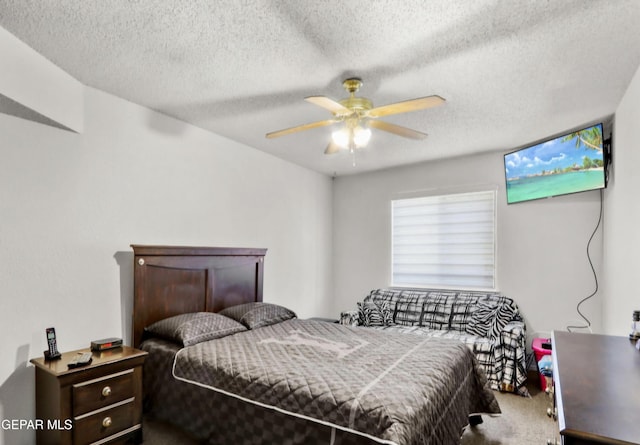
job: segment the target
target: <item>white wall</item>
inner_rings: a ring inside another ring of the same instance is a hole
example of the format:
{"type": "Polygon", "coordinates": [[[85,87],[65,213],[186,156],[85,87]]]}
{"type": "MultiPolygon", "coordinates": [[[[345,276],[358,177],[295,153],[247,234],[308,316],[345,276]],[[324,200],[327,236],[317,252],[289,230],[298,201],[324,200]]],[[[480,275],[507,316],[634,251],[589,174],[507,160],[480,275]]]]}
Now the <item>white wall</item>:
{"type": "Polygon", "coordinates": [[[23,117],[27,115],[39,122],[45,122],[60,128],[70,129],[77,132],[82,132],[83,126],[83,86],[80,82],[46,59],[12,34],[0,26],[0,52],[3,62],[0,72],[0,112],[23,117]],[[11,99],[6,102],[5,97],[11,99]]]}
{"type": "MultiPolygon", "coordinates": [[[[78,134],[0,114],[0,352],[0,419],[34,419],[34,371],[27,361],[42,355],[45,346],[44,328],[55,325],[61,352],[87,346],[92,339],[119,336],[129,339],[133,286],[133,256],[130,243],[268,248],[265,264],[264,299],[291,307],[302,317],[329,315],[325,302],[331,289],[331,179],[88,87],[85,92],[85,132],[78,134]]],[[[0,431],[0,444],[35,444],[33,432],[0,431]]]]}
{"type": "Polygon", "coordinates": [[[640,68],[633,79],[616,111],[613,147],[613,159],[612,180],[606,194],[605,247],[604,251],[606,280],[604,286],[605,303],[603,309],[603,320],[605,333],[628,336],[631,331],[632,312],[640,309],[640,291],[638,285],[638,274],[640,270],[640,232],[639,228],[640,214],[639,194],[640,190],[640,175],[638,171],[640,156],[638,131],[640,119],[640,68]]]}
{"type": "MultiPolygon", "coordinates": [[[[390,285],[390,200],[404,193],[423,190],[446,193],[471,190],[484,187],[497,188],[498,244],[498,290],[516,300],[528,324],[528,336],[548,335],[551,330],[565,329],[567,325],[584,324],[575,310],[576,304],[595,290],[595,282],[586,254],[586,245],[597,224],[600,208],[600,193],[596,191],[510,205],[506,204],[503,167],[503,152],[427,163],[366,174],[341,177],[334,180],[334,290],[333,312],[352,308],[372,289],[390,285]]],[[[590,319],[594,332],[601,329],[600,294],[584,303],[582,310],[590,319]]],[[[601,279],[602,233],[600,229],[592,241],[591,257],[601,279]]]]}

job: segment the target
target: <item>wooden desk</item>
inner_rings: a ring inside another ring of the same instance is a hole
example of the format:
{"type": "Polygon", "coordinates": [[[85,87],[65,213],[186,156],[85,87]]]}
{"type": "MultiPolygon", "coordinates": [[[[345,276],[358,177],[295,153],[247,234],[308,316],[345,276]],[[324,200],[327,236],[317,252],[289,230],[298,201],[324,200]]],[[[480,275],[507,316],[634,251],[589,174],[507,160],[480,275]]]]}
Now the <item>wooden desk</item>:
{"type": "Polygon", "coordinates": [[[593,444],[630,445],[640,445],[640,353],[627,337],[572,333],[554,331],[552,335],[555,394],[558,412],[559,429],[565,445],[589,445],[593,444]]]}

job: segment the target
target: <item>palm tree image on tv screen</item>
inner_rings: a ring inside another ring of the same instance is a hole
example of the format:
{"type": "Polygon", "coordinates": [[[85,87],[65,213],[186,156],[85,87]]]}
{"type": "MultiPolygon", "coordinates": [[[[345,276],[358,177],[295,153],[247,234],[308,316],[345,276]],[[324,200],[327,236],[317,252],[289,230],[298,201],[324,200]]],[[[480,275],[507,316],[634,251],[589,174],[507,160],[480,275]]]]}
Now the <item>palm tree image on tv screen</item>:
{"type": "Polygon", "coordinates": [[[510,153],[504,156],[507,196],[507,203],[513,203],[603,188],[605,187],[605,160],[603,150],[602,123],[510,153]]]}

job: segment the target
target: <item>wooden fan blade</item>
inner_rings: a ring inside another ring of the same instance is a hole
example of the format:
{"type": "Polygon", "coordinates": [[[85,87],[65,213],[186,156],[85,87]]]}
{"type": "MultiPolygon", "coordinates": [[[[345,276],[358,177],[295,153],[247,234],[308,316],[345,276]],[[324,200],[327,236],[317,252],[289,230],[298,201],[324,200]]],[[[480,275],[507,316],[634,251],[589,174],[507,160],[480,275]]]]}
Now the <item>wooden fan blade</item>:
{"type": "Polygon", "coordinates": [[[315,128],[330,125],[336,122],[333,118],[328,120],[318,121],[297,126],[277,131],[271,132],[266,134],[266,138],[274,138],[290,134],[297,132],[315,128]]]}
{"type": "Polygon", "coordinates": [[[349,115],[353,113],[353,111],[334,100],[324,96],[310,96],[305,98],[306,101],[323,108],[333,113],[334,115],[343,116],[349,115]]]}
{"type": "Polygon", "coordinates": [[[391,133],[404,137],[418,140],[426,138],[428,134],[414,130],[394,124],[389,123],[384,121],[374,120],[373,119],[368,121],[368,125],[371,127],[391,133]]]}
{"type": "Polygon", "coordinates": [[[442,104],[446,101],[442,97],[435,95],[429,96],[381,106],[371,109],[366,114],[371,117],[379,117],[402,113],[420,110],[437,106],[442,104]]]}
{"type": "Polygon", "coordinates": [[[333,142],[330,142],[325,150],[324,154],[332,154],[336,153],[340,150],[340,146],[339,146],[333,142]]]}

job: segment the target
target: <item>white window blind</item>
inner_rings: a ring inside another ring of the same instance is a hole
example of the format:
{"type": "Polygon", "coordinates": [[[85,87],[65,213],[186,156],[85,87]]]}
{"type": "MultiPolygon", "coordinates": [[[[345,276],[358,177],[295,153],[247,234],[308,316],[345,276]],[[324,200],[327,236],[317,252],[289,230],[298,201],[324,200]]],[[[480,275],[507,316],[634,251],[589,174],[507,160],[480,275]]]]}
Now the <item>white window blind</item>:
{"type": "Polygon", "coordinates": [[[392,286],[404,286],[444,288],[495,289],[495,190],[392,200],[392,286]]]}

